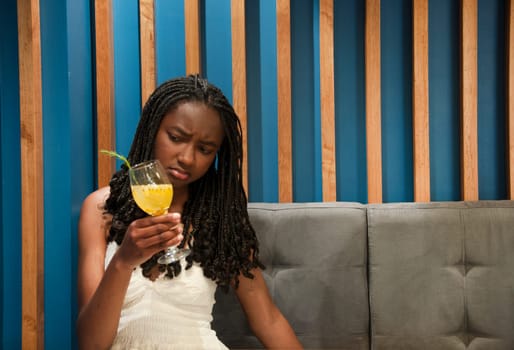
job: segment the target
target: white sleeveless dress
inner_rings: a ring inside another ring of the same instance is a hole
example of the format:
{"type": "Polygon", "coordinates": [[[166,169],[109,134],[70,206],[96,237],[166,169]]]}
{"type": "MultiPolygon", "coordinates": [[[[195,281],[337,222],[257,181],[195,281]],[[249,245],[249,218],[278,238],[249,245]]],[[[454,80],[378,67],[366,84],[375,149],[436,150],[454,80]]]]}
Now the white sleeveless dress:
{"type": "MultiPolygon", "coordinates": [[[[172,279],[164,278],[163,274],[153,282],[143,276],[140,267],[136,268],[132,274],[121,312],[117,335],[110,349],[121,350],[198,350],[229,350],[217,337],[215,331],[211,329],[212,309],[215,302],[214,294],[216,289],[216,283],[203,275],[202,267],[194,263],[190,269],[185,270],[186,261],[182,260],[182,272],[172,279]]],[[[107,246],[105,265],[107,266],[118,247],[114,241],[107,246]]]]}

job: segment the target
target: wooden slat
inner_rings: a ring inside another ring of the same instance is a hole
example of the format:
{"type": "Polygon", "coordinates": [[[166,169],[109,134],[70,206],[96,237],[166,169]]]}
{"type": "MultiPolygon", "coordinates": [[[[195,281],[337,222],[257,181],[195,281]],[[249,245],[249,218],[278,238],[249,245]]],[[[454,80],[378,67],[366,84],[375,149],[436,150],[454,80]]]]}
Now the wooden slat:
{"type": "Polygon", "coordinates": [[[380,45],[380,0],[366,0],[365,39],[365,56],[366,88],[366,130],[368,197],[368,203],[382,203],[382,184],[381,129],[381,92],[380,45]]]}
{"type": "Polygon", "coordinates": [[[185,0],[185,32],[186,54],[186,74],[201,74],[200,45],[199,0],[185,0]]]}
{"type": "Polygon", "coordinates": [[[21,150],[21,177],[22,211],[23,215],[22,228],[22,349],[44,349],[44,213],[42,121],[41,45],[39,4],[39,0],[18,0],[17,5],[18,16],[19,58],[21,150]]]}
{"type": "MultiPolygon", "coordinates": [[[[102,1],[95,1],[95,26],[96,78],[97,120],[97,142],[98,150],[114,150],[115,145],[114,108],[114,69],[113,46],[112,17],[112,5],[111,0],[104,0],[102,1]]],[[[98,186],[101,187],[108,185],[111,177],[115,170],[115,158],[99,155],[98,158],[98,186]]]]}
{"type": "Polygon", "coordinates": [[[430,202],[430,162],[429,139],[429,110],[428,77],[428,4],[427,0],[414,0],[413,7],[413,126],[414,158],[414,200],[417,202],[430,202]]]}
{"type": "Polygon", "coordinates": [[[335,130],[335,103],[334,80],[334,55],[333,0],[320,0],[320,7],[320,92],[321,96],[320,103],[321,107],[322,157],[322,182],[323,202],[335,201],[337,196],[336,185],[335,130]]]}
{"type": "Polygon", "coordinates": [[[155,88],[156,84],[155,59],[155,40],[154,17],[154,0],[139,0],[140,12],[139,10],[140,18],[140,48],[141,70],[141,91],[142,105],[146,104],[146,101],[155,88]]]}
{"type": "Polygon", "coordinates": [[[290,13],[290,0],[277,0],[276,4],[277,18],[277,74],[278,84],[277,89],[278,117],[278,154],[279,194],[279,202],[293,202],[292,167],[292,108],[291,85],[291,42],[290,13]]]}
{"type": "Polygon", "coordinates": [[[246,56],[245,25],[245,0],[231,0],[231,19],[232,41],[232,76],[233,102],[234,108],[239,117],[241,122],[243,141],[243,184],[248,194],[248,188],[247,133],[247,106],[246,83],[246,56]]]}
{"type": "Polygon", "coordinates": [[[508,78],[507,87],[508,90],[507,95],[507,122],[508,128],[507,143],[508,157],[507,161],[508,167],[508,198],[514,201],[514,11],[513,0],[509,0],[508,15],[507,19],[508,23],[508,31],[507,36],[508,40],[507,45],[507,80],[508,78]]]}
{"type": "Polygon", "coordinates": [[[477,125],[477,0],[462,0],[461,5],[462,16],[461,37],[461,174],[462,196],[462,200],[478,200],[478,148],[477,125]]]}

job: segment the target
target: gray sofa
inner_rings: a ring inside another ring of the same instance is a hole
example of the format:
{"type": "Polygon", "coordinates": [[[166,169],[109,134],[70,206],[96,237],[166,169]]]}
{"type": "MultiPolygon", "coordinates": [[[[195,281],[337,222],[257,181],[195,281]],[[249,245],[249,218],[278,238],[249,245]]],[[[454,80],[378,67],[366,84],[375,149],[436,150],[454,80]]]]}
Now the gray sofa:
{"type": "MultiPolygon", "coordinates": [[[[480,201],[476,202],[446,202],[367,205],[356,203],[308,203],[276,204],[252,203],[249,208],[251,220],[260,239],[261,258],[267,267],[264,274],[273,299],[289,321],[306,349],[514,349],[514,201],[480,201]]],[[[233,292],[225,294],[217,290],[213,326],[221,340],[232,349],[254,349],[263,347],[252,334],[233,292]]]]}

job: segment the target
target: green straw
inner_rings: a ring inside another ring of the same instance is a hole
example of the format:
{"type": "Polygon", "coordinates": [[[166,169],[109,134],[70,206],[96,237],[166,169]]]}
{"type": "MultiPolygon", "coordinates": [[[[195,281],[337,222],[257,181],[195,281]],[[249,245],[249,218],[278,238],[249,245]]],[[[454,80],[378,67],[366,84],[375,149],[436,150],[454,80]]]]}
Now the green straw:
{"type": "Polygon", "coordinates": [[[112,157],[115,157],[121,160],[126,164],[129,169],[131,168],[131,166],[127,159],[123,156],[113,151],[105,150],[103,149],[99,151],[112,157]]]}

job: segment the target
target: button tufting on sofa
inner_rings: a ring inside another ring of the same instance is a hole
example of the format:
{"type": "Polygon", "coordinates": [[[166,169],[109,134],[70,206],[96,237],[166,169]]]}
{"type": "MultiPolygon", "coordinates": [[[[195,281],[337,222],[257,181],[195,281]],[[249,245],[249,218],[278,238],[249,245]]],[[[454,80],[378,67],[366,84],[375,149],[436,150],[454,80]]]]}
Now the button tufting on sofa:
{"type": "MultiPolygon", "coordinates": [[[[514,350],[514,201],[479,201],[470,202],[397,203],[364,205],[357,203],[297,203],[283,204],[253,203],[249,205],[250,218],[259,238],[262,262],[269,267],[263,272],[274,300],[289,321],[306,349],[373,349],[380,350],[413,349],[487,349],[514,350]]],[[[252,334],[232,292],[226,295],[217,291],[213,327],[230,349],[257,349],[263,347],[252,334]]]]}

